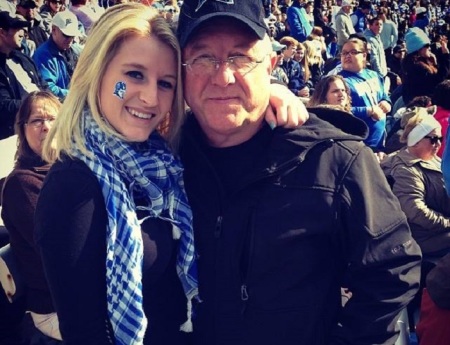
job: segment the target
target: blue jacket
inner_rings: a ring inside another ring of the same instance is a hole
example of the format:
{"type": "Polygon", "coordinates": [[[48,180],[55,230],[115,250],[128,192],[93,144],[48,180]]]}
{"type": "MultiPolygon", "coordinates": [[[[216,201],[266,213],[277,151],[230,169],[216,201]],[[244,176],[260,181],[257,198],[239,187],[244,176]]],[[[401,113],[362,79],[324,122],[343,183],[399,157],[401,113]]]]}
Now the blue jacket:
{"type": "Polygon", "coordinates": [[[360,9],[358,9],[352,13],[350,17],[352,21],[355,31],[356,32],[362,32],[367,29],[366,22],[366,16],[362,10],[360,9]]]}
{"type": "Polygon", "coordinates": [[[300,65],[297,61],[291,59],[288,61],[284,61],[281,67],[285,72],[289,80],[288,87],[294,94],[298,96],[299,91],[306,86],[302,69],[300,65]]]}
{"type": "Polygon", "coordinates": [[[66,58],[62,54],[51,37],[47,41],[40,46],[33,55],[33,59],[42,77],[48,84],[50,91],[59,98],[65,98],[68,92],[71,74],[69,74],[67,62],[66,58]]]}
{"type": "Polygon", "coordinates": [[[310,35],[312,31],[312,27],[307,17],[305,9],[301,7],[297,7],[293,5],[287,9],[287,20],[289,24],[291,36],[298,40],[298,41],[302,42],[306,41],[306,38],[310,35]]]}
{"type": "Polygon", "coordinates": [[[338,73],[344,77],[351,91],[352,107],[352,113],[365,122],[369,129],[369,135],[364,142],[369,146],[373,148],[382,148],[384,145],[385,130],[386,124],[386,119],[375,121],[367,115],[368,108],[378,104],[382,100],[388,101],[390,104],[390,99],[384,89],[384,81],[381,75],[374,71],[368,69],[364,69],[358,73],[343,70],[338,73]]]}

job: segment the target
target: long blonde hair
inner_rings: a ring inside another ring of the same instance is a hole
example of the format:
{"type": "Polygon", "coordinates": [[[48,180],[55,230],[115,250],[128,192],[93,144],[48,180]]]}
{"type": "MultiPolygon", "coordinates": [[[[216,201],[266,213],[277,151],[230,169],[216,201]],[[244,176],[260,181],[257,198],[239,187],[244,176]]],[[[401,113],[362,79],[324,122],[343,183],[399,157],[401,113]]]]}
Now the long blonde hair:
{"type": "Polygon", "coordinates": [[[153,36],[171,48],[176,56],[177,64],[177,82],[172,107],[169,117],[159,126],[158,130],[166,138],[173,149],[177,147],[180,129],[184,119],[184,103],[182,91],[181,72],[181,53],[177,38],[163,18],[159,16],[157,11],[144,5],[136,3],[127,3],[110,7],[93,26],[80,57],[71,81],[70,91],[61,108],[57,119],[44,144],[43,155],[47,161],[52,162],[61,158],[62,154],[70,155],[74,146],[87,154],[83,133],[82,122],[83,111],[87,106],[101,130],[108,134],[124,138],[102,118],[99,97],[100,89],[103,77],[111,61],[117,53],[124,41],[131,37],[146,37],[153,36]]]}

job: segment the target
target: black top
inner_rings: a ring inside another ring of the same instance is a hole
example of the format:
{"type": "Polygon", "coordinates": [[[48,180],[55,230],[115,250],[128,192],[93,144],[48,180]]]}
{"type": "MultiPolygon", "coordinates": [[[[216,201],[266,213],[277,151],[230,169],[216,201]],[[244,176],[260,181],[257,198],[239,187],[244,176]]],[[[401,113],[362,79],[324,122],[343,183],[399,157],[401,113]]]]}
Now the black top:
{"type": "MultiPolygon", "coordinates": [[[[67,159],[53,165],[45,181],[36,210],[36,234],[55,307],[59,317],[61,333],[66,344],[95,345],[108,344],[109,320],[107,316],[106,287],[106,238],[107,216],[104,200],[98,181],[89,168],[81,161],[67,159]]],[[[176,272],[175,261],[177,250],[177,242],[172,239],[171,224],[157,219],[147,219],[142,226],[144,250],[143,275],[143,288],[144,310],[149,322],[144,344],[184,344],[185,334],[178,331],[180,326],[186,319],[186,301],[176,272]]]]}

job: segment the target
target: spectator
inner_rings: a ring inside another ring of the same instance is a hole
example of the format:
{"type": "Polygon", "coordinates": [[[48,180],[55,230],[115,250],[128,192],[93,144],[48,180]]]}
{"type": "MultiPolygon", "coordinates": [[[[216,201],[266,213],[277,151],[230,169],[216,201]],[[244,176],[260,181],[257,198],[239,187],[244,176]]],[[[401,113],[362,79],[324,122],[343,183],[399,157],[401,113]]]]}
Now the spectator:
{"type": "Polygon", "coordinates": [[[33,59],[41,74],[42,78],[46,81],[51,92],[56,96],[62,100],[66,97],[69,89],[70,80],[78,59],[78,54],[72,47],[73,40],[79,34],[77,17],[71,12],[67,10],[55,14],[52,21],[52,33],[47,42],[40,46],[34,54],[33,59]]]}
{"type": "Polygon", "coordinates": [[[40,13],[47,35],[51,35],[52,20],[56,13],[65,10],[64,1],[62,0],[45,0],[45,1],[44,5],[40,8],[40,13]]]}
{"type": "Polygon", "coordinates": [[[403,61],[403,85],[402,89],[403,103],[409,103],[413,97],[426,95],[431,96],[435,87],[442,81],[449,77],[450,63],[450,56],[446,37],[440,37],[441,51],[436,55],[431,52],[430,45],[430,41],[427,35],[419,28],[410,28],[406,35],[406,44],[407,54],[403,61]]]}
{"type": "Polygon", "coordinates": [[[343,0],[341,8],[336,15],[335,22],[335,26],[337,38],[337,49],[339,53],[341,51],[344,44],[349,38],[349,36],[355,32],[352,22],[349,15],[352,9],[352,1],[348,0],[343,0]]]}
{"type": "Polygon", "coordinates": [[[351,113],[351,95],[350,90],[347,84],[342,76],[338,75],[330,75],[332,76],[327,76],[321,79],[316,85],[315,91],[309,101],[308,106],[311,107],[316,107],[320,106],[324,104],[336,106],[340,106],[345,112],[351,113]]]}
{"type": "Polygon", "coordinates": [[[190,108],[180,146],[187,192],[193,210],[195,234],[199,249],[199,286],[202,300],[197,309],[197,317],[194,321],[194,341],[197,345],[221,343],[226,344],[312,344],[316,343],[393,344],[395,340],[395,325],[398,313],[409,301],[417,288],[420,253],[410,234],[404,217],[371,151],[361,142],[367,130],[362,122],[342,112],[333,121],[310,113],[310,118],[302,127],[292,130],[272,130],[262,122],[269,100],[271,66],[275,60],[275,54],[267,54],[271,44],[264,25],[260,0],[226,2],[206,1],[198,8],[198,0],[185,0],[181,8],[178,32],[186,67],[184,88],[187,103],[190,108]],[[347,286],[354,295],[345,306],[341,307],[341,286],[347,286]],[[234,64],[228,59],[239,51],[246,63],[234,64]],[[198,64],[198,58],[207,53],[209,64],[198,64]]]}
{"type": "Polygon", "coordinates": [[[288,86],[291,91],[297,96],[304,97],[309,97],[310,93],[309,89],[306,84],[302,70],[298,62],[293,59],[298,41],[292,37],[285,37],[280,40],[280,44],[286,45],[286,50],[284,51],[284,55],[282,67],[286,74],[288,78],[289,82],[288,86]]]}
{"type": "Polygon", "coordinates": [[[381,18],[383,22],[383,26],[381,31],[380,36],[383,46],[385,54],[387,60],[392,56],[393,49],[396,45],[398,40],[398,33],[397,24],[392,21],[390,17],[390,9],[383,7],[379,9],[379,18],[381,18]]]}
{"type": "MultiPolygon", "coordinates": [[[[44,156],[54,163],[49,171],[36,208],[36,240],[40,249],[46,275],[60,323],[60,329],[64,342],[80,344],[185,344],[186,336],[179,328],[186,319],[186,301],[197,295],[197,285],[191,211],[185,195],[181,165],[171,152],[163,136],[175,144],[184,117],[180,67],[180,52],[177,40],[166,21],[151,8],[141,4],[127,3],[110,7],[91,30],[72,80],[73,87],[64,102],[44,148],[44,156]]],[[[184,330],[191,328],[189,322],[183,325],[184,330]]]]}
{"type": "Polygon", "coordinates": [[[384,147],[386,124],[386,115],[391,109],[390,100],[384,88],[384,81],[380,74],[370,69],[366,68],[367,48],[366,42],[358,38],[350,38],[344,45],[341,56],[342,71],[338,73],[342,75],[350,88],[352,101],[352,113],[365,122],[369,129],[369,134],[365,142],[370,147],[376,151],[382,151],[384,147]]]}
{"type": "Polygon", "coordinates": [[[9,12],[0,12],[0,139],[4,139],[10,136],[14,135],[14,125],[15,117],[24,97],[30,92],[46,88],[31,58],[23,54],[18,50],[25,35],[24,28],[28,27],[29,22],[10,16],[9,12]]]}
{"type": "Polygon", "coordinates": [[[37,48],[47,40],[48,36],[44,28],[44,24],[42,22],[40,18],[36,17],[36,13],[37,4],[32,0],[20,0],[17,4],[17,13],[21,15],[29,23],[27,33],[28,38],[34,42],[37,48]]]}
{"type": "Polygon", "coordinates": [[[417,8],[416,9],[416,17],[412,25],[412,27],[416,27],[422,29],[427,35],[428,31],[428,26],[430,23],[428,16],[427,9],[424,7],[419,7],[417,8]]]}
{"type": "Polygon", "coordinates": [[[57,115],[60,105],[59,100],[47,91],[36,91],[29,94],[23,101],[16,118],[15,128],[18,135],[18,148],[16,156],[17,160],[14,169],[7,178],[3,190],[3,199],[1,216],[9,233],[11,249],[17,262],[18,269],[22,276],[26,286],[26,308],[30,312],[34,325],[40,332],[34,332],[33,343],[46,344],[53,344],[52,339],[61,340],[57,318],[43,269],[39,251],[34,238],[34,215],[39,193],[42,187],[44,179],[49,169],[49,165],[42,159],[42,148],[43,142],[57,115]]]}
{"type": "Polygon", "coordinates": [[[413,236],[421,248],[425,259],[441,257],[450,252],[450,201],[445,190],[441,168],[441,160],[437,155],[442,139],[440,124],[422,108],[417,108],[417,114],[409,119],[401,138],[402,142],[406,143],[407,147],[396,154],[385,159],[381,165],[387,177],[391,180],[393,192],[397,197],[410,225],[413,236]]]}
{"type": "Polygon", "coordinates": [[[368,19],[368,28],[364,32],[364,36],[366,37],[367,41],[371,48],[370,55],[370,68],[379,73],[384,78],[387,74],[387,67],[386,58],[382,41],[380,36],[383,26],[383,20],[379,17],[376,17],[368,19]]]}
{"type": "Polygon", "coordinates": [[[287,19],[289,26],[290,32],[290,36],[291,36],[300,42],[304,42],[311,32],[313,27],[309,22],[309,18],[305,10],[302,6],[300,0],[294,0],[291,6],[287,10],[287,19]]]}
{"type": "Polygon", "coordinates": [[[280,44],[280,43],[276,41],[272,41],[272,47],[273,51],[277,54],[277,59],[274,67],[272,73],[272,77],[273,77],[280,82],[286,85],[287,86],[289,82],[288,78],[285,72],[281,66],[283,63],[284,56],[284,52],[286,48],[286,45],[280,44]]]}
{"type": "Polygon", "coordinates": [[[372,6],[371,2],[368,0],[360,0],[358,8],[352,13],[350,17],[352,21],[353,26],[356,33],[360,33],[364,32],[367,28],[367,15],[371,12],[372,6]]]}
{"type": "Polygon", "coordinates": [[[82,24],[85,34],[88,35],[90,30],[92,26],[100,17],[105,10],[97,5],[93,4],[88,0],[71,0],[71,6],[69,7],[70,11],[74,13],[81,24],[82,24]]]}

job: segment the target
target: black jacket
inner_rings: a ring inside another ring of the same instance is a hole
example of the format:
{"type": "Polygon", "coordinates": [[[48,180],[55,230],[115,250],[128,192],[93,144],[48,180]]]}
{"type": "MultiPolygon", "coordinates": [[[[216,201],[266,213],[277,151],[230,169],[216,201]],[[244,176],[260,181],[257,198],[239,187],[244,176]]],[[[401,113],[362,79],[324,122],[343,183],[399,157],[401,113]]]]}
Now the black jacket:
{"type": "MultiPolygon", "coordinates": [[[[15,117],[23,99],[26,95],[12,71],[7,67],[6,62],[7,56],[0,52],[0,140],[8,137],[14,135],[14,125],[15,117]]],[[[18,51],[14,51],[10,53],[9,57],[22,66],[36,86],[41,89],[45,89],[46,85],[41,78],[32,59],[18,51]]]]}
{"type": "Polygon", "coordinates": [[[252,168],[234,177],[235,183],[230,186],[230,179],[222,172],[213,168],[208,147],[196,121],[191,114],[186,125],[181,146],[181,156],[185,166],[185,184],[194,215],[195,240],[199,256],[198,261],[201,303],[197,307],[197,317],[194,323],[195,345],[229,344],[234,345],[367,344],[394,344],[397,313],[411,300],[418,288],[421,253],[409,230],[406,219],[371,150],[362,143],[368,128],[359,120],[342,112],[325,111],[319,116],[312,114],[306,124],[294,130],[279,128],[272,131],[266,126],[257,134],[264,137],[265,144],[251,154],[235,157],[236,166],[240,166],[249,161],[252,168]],[[341,307],[340,286],[346,286],[354,293],[345,308],[341,307]],[[228,180],[228,194],[221,182],[223,178],[228,180]]]}

